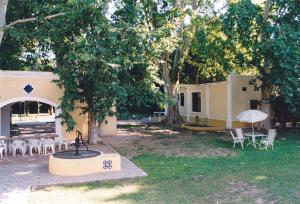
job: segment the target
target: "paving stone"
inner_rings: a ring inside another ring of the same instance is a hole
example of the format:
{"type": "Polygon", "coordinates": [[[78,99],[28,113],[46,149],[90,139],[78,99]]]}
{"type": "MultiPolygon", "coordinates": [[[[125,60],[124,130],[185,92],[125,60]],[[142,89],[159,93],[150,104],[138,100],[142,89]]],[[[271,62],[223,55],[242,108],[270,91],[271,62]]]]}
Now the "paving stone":
{"type": "MultiPolygon", "coordinates": [[[[147,176],[147,174],[126,158],[122,156],[121,159],[121,164],[122,170],[119,172],[113,172],[99,173],[83,176],[69,177],[59,176],[53,175],[48,172],[48,156],[35,156],[31,157],[27,156],[26,157],[8,158],[0,160],[0,203],[6,203],[11,204],[16,203],[18,204],[27,203],[28,196],[30,192],[30,188],[34,187],[38,187],[51,185],[72,184],[89,182],[111,180],[118,179],[139,177],[143,176],[147,176]]],[[[112,151],[109,147],[106,151],[112,151]]],[[[96,145],[93,149],[95,149],[96,145]]]]}

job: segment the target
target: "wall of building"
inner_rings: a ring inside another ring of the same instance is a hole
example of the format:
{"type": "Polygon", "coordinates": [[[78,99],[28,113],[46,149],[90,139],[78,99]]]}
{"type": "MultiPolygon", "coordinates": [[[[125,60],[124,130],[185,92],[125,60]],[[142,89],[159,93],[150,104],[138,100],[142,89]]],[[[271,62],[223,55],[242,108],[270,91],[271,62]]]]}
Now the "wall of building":
{"type": "Polygon", "coordinates": [[[213,125],[222,123],[223,124],[222,120],[226,120],[226,109],[227,103],[226,86],[226,82],[218,82],[218,83],[196,84],[198,85],[190,84],[179,84],[179,93],[184,93],[184,106],[179,106],[179,110],[182,117],[185,121],[192,122],[196,122],[196,115],[202,120],[206,118],[209,119],[209,124],[213,125]],[[192,92],[200,92],[201,96],[201,112],[192,112],[192,92]]]}
{"type": "Polygon", "coordinates": [[[208,84],[209,90],[209,95],[210,113],[209,117],[210,119],[219,120],[226,120],[227,112],[227,86],[226,82],[217,82],[219,83],[214,83],[208,84]]]}
{"type": "Polygon", "coordinates": [[[183,119],[188,122],[194,122],[196,114],[201,120],[207,117],[208,125],[222,127],[239,127],[248,126],[249,124],[240,122],[236,120],[236,116],[242,111],[250,109],[250,100],[260,100],[261,95],[260,91],[254,90],[254,85],[249,84],[250,80],[255,79],[255,76],[249,76],[243,75],[231,74],[227,81],[213,83],[201,84],[179,84],[179,93],[185,93],[185,106],[183,107],[179,106],[180,113],[183,119]],[[202,108],[200,113],[192,113],[192,103],[191,96],[192,92],[201,92],[201,106],[202,108]],[[246,88],[246,92],[242,90],[243,87],[246,88]]]}
{"type": "Polygon", "coordinates": [[[186,84],[181,84],[179,87],[179,93],[184,93],[184,106],[180,106],[180,103],[179,106],[179,110],[182,117],[185,121],[195,122],[196,115],[197,116],[200,118],[204,118],[206,113],[206,100],[205,87],[200,85],[186,84]],[[193,112],[192,107],[192,93],[194,92],[200,92],[201,98],[201,108],[200,112],[193,112]]]}
{"type": "Polygon", "coordinates": [[[255,79],[255,76],[239,75],[233,74],[229,77],[231,77],[232,89],[232,121],[238,126],[245,124],[243,123],[240,124],[237,120],[236,117],[240,112],[251,109],[250,108],[250,100],[258,100],[258,102],[261,98],[261,92],[254,89],[254,85],[248,84],[251,80],[255,79]],[[244,86],[246,89],[246,91],[241,90],[244,86]]]}
{"type": "MultiPolygon", "coordinates": [[[[0,71],[0,109],[5,112],[5,106],[19,101],[39,101],[54,106],[57,110],[55,114],[60,114],[60,110],[56,108],[60,105],[60,98],[63,94],[63,90],[59,89],[52,81],[58,77],[50,72],[35,72],[13,71],[0,71]],[[33,88],[32,92],[28,93],[24,92],[24,87],[28,84],[33,88]]],[[[78,130],[82,132],[84,138],[87,138],[88,132],[88,127],[87,123],[88,119],[87,115],[82,115],[79,110],[75,110],[72,115],[76,123],[75,130],[78,130]]],[[[101,125],[100,132],[104,135],[111,135],[116,132],[116,126],[117,126],[115,117],[108,120],[110,124],[101,125]]],[[[66,131],[67,127],[60,125],[60,119],[57,119],[56,126],[60,130],[56,133],[62,135],[70,140],[74,139],[76,135],[75,131],[69,132],[66,131]]],[[[10,127],[8,123],[0,118],[1,122],[1,129],[7,131],[2,128],[10,127]]]]}
{"type": "Polygon", "coordinates": [[[117,117],[113,116],[114,117],[106,117],[106,118],[100,125],[100,129],[99,131],[101,136],[112,136],[117,134],[117,125],[116,127],[117,121],[117,117]]]}

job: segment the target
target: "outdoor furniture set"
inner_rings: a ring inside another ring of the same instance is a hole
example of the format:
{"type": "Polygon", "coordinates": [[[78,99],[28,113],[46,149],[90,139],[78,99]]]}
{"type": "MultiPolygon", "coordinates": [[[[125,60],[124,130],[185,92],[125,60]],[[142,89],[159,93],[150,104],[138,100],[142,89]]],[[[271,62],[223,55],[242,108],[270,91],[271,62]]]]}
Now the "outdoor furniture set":
{"type": "Polygon", "coordinates": [[[269,129],[267,134],[266,135],[262,133],[253,131],[254,132],[243,132],[242,128],[236,128],[234,129],[235,133],[235,135],[231,129],[230,132],[230,133],[233,139],[233,144],[234,142],[233,148],[235,148],[235,144],[241,144],[242,150],[244,147],[244,140],[248,139],[248,143],[247,146],[252,145],[255,149],[259,144],[259,149],[266,149],[267,151],[268,147],[271,147],[273,150],[274,141],[277,134],[276,130],[274,129],[269,129]],[[257,138],[261,138],[261,140],[257,142],[257,138]]]}
{"type": "Polygon", "coordinates": [[[19,137],[10,137],[0,136],[0,158],[4,157],[3,156],[3,152],[6,155],[11,154],[15,157],[17,153],[18,152],[22,154],[23,156],[28,152],[32,157],[34,151],[40,155],[42,153],[47,154],[48,149],[49,150],[53,153],[55,153],[55,147],[58,147],[58,151],[61,151],[62,145],[67,151],[68,147],[68,141],[61,137],[47,138],[48,137],[40,138],[36,138],[38,137],[33,138],[19,137]]]}
{"type": "Polygon", "coordinates": [[[243,111],[236,116],[239,122],[246,123],[251,123],[252,125],[251,127],[252,131],[248,131],[244,133],[242,129],[240,128],[235,128],[235,134],[231,131],[230,130],[231,137],[232,135],[234,145],[233,146],[235,149],[235,144],[239,143],[239,145],[240,143],[243,150],[244,146],[244,141],[247,137],[248,142],[247,146],[252,145],[253,145],[255,149],[257,145],[259,145],[259,149],[268,149],[268,147],[272,147],[273,150],[273,145],[276,135],[277,134],[275,129],[269,129],[267,134],[266,135],[260,132],[254,130],[254,123],[260,122],[265,120],[268,116],[267,114],[261,111],[253,109],[249,110],[243,111]],[[262,139],[258,142],[256,138],[260,138],[262,139]]]}

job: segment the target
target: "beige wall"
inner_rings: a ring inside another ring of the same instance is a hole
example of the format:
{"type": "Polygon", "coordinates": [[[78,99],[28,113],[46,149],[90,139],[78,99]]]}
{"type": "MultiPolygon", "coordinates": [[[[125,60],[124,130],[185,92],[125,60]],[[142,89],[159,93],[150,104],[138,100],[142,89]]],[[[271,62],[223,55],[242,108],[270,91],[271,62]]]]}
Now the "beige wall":
{"type": "Polygon", "coordinates": [[[250,100],[260,100],[260,91],[254,91],[254,85],[250,85],[249,82],[251,79],[255,79],[255,76],[247,76],[243,75],[231,74],[229,80],[227,81],[213,83],[201,84],[179,84],[179,93],[185,93],[185,106],[183,107],[179,106],[180,113],[183,119],[187,122],[189,117],[192,123],[195,119],[196,114],[201,118],[208,118],[209,125],[226,126],[226,120],[230,119],[230,107],[231,109],[231,118],[233,127],[245,126],[247,124],[236,122],[236,115],[242,111],[250,109],[250,100]],[[192,92],[201,92],[201,104],[202,108],[200,113],[194,113],[191,111],[192,107],[192,101],[191,96],[192,92]],[[246,87],[247,91],[242,91],[242,87],[246,87]],[[206,90],[208,90],[208,94],[209,98],[206,98],[206,90]],[[188,94],[190,95],[190,99],[188,104],[188,94]],[[231,97],[229,96],[231,91],[231,97]],[[205,107],[207,103],[208,107],[205,107]],[[190,108],[190,112],[188,111],[190,108]]]}
{"type": "Polygon", "coordinates": [[[28,74],[20,74],[24,72],[15,72],[18,73],[14,76],[14,72],[10,72],[7,74],[0,75],[0,103],[11,99],[12,100],[17,97],[26,97],[24,98],[37,97],[43,99],[48,100],[56,104],[60,104],[59,99],[63,92],[56,86],[51,82],[55,77],[52,73],[43,74],[33,74],[36,72],[28,72],[28,74]],[[32,93],[26,94],[23,89],[26,84],[32,85],[33,89],[32,93]]]}
{"type": "Polygon", "coordinates": [[[196,85],[190,84],[179,84],[179,93],[184,93],[185,106],[183,107],[179,105],[180,114],[186,122],[189,113],[192,123],[197,115],[200,118],[206,118],[208,115],[208,118],[222,120],[226,120],[226,106],[227,104],[226,99],[227,99],[226,92],[226,82],[217,82],[219,83],[201,84],[196,85]],[[192,92],[201,92],[201,112],[192,112],[192,92]],[[209,94],[207,99],[206,89],[207,85],[209,94]],[[206,100],[208,100],[208,108],[206,105],[206,100]],[[188,102],[188,97],[190,98],[188,102]]]}
{"type": "MultiPolygon", "coordinates": [[[[34,72],[12,71],[0,71],[0,110],[6,111],[3,107],[9,104],[14,103],[20,101],[38,101],[46,103],[55,107],[59,106],[60,102],[59,98],[63,95],[63,90],[59,89],[52,81],[57,78],[53,73],[49,72],[34,72]],[[30,84],[33,88],[33,91],[27,95],[23,89],[26,84],[30,84]]],[[[78,130],[82,132],[84,137],[87,138],[88,133],[87,120],[88,119],[87,115],[83,115],[79,114],[79,110],[77,110],[72,113],[72,115],[76,123],[75,130],[78,130]]],[[[116,134],[116,129],[117,123],[116,118],[108,118],[108,124],[102,124],[100,128],[100,132],[104,135],[112,135],[116,134]]],[[[70,132],[66,132],[66,128],[64,125],[61,130],[63,136],[71,140],[75,138],[75,131],[70,132]]]]}
{"type": "Polygon", "coordinates": [[[241,112],[250,109],[250,100],[260,100],[261,96],[261,92],[259,91],[255,91],[254,89],[254,85],[250,85],[249,82],[251,79],[255,79],[255,77],[253,76],[239,75],[231,75],[232,89],[232,121],[237,121],[236,116],[241,112]],[[242,91],[242,87],[246,87],[247,91],[242,91]]]}
{"type": "Polygon", "coordinates": [[[221,120],[226,120],[227,112],[227,83],[225,82],[220,82],[218,83],[213,83],[209,85],[209,92],[210,100],[209,98],[210,108],[210,119],[221,120]]]}
{"type": "Polygon", "coordinates": [[[117,117],[113,116],[114,117],[106,117],[105,121],[102,122],[100,126],[100,135],[103,136],[112,136],[117,134],[117,125],[116,127],[117,121],[117,117]]]}

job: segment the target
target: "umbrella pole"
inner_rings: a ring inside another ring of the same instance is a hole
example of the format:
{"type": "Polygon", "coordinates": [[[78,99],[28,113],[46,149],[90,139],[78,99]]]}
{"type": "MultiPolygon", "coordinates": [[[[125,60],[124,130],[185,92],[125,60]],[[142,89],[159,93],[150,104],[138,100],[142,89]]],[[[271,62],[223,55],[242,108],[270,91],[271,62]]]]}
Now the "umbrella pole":
{"type": "Polygon", "coordinates": [[[254,134],[254,130],[253,123],[252,124],[252,142],[255,149],[256,147],[256,143],[254,134]]]}

